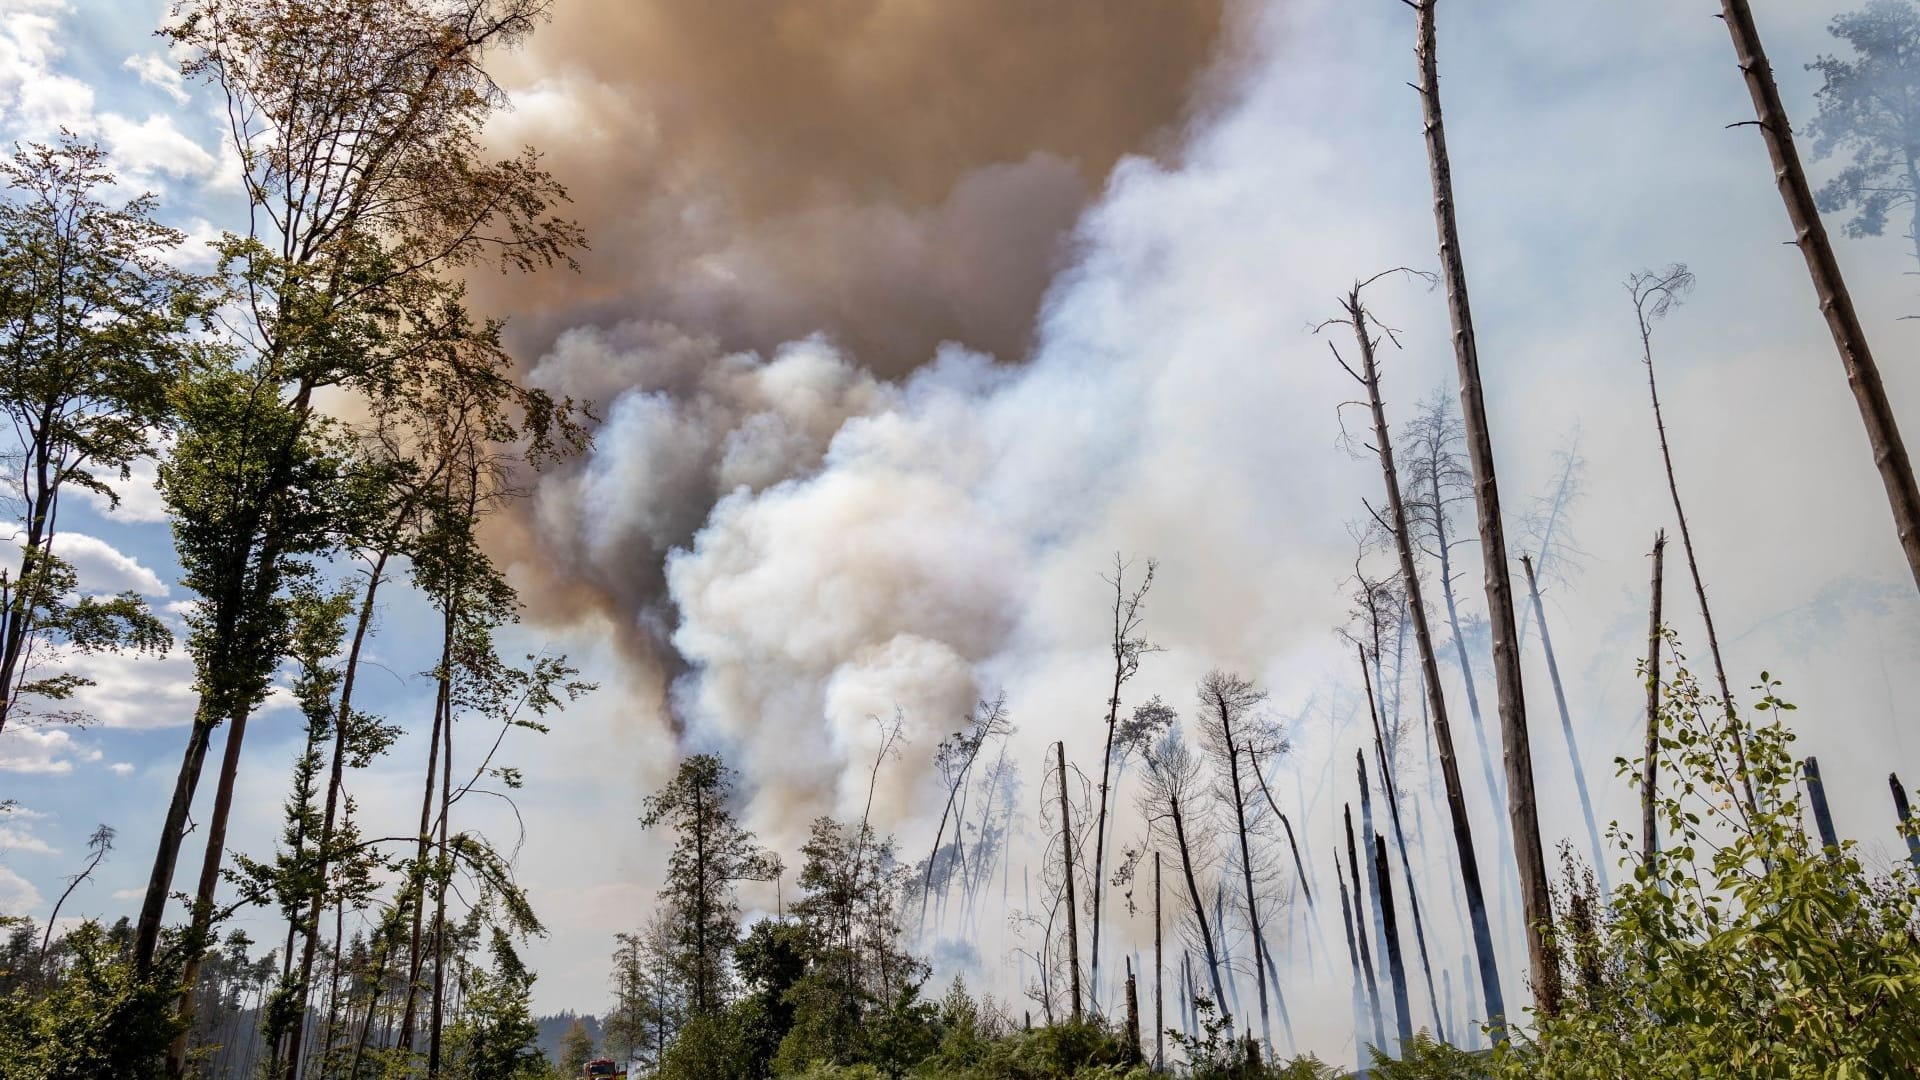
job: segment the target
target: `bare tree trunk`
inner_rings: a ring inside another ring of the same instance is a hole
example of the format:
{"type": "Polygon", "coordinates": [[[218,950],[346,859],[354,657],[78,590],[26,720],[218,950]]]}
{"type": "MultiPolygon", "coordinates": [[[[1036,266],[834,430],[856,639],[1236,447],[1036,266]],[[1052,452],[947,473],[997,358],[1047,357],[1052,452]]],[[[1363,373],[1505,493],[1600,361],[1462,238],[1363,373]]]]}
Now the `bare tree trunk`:
{"type": "Polygon", "coordinates": [[[1142,1058],[1139,1012],[1135,975],[1129,962],[1125,974],[1125,995],[1126,1023],[1124,1036],[1126,1057],[1130,1063],[1136,1063],[1142,1058]]]}
{"type": "Polygon", "coordinates": [[[1735,701],[1730,688],[1715,626],[1678,487],[1657,389],[1651,345],[1651,321],[1646,306],[1648,299],[1658,297],[1653,315],[1657,318],[1661,305],[1669,303],[1677,291],[1690,287],[1691,277],[1682,267],[1675,267],[1666,277],[1653,279],[1650,291],[1637,276],[1630,281],[1643,347],[1643,361],[1647,369],[1650,397],[1670,496],[1675,512],[1685,556],[1703,621],[1723,707],[1734,746],[1738,772],[1745,799],[1743,809],[1749,817],[1758,811],[1748,767],[1742,731],[1735,712],[1735,701]]]}
{"type": "Polygon", "coordinates": [[[1197,884],[1182,811],[1176,797],[1170,800],[1169,809],[1192,908],[1202,941],[1211,983],[1220,1012],[1230,1030],[1232,1019],[1228,1007],[1220,972],[1220,964],[1214,939],[1206,917],[1204,902],[1197,884]]]}
{"type": "Polygon", "coordinates": [[[1349,295],[1347,304],[1362,362],[1361,380],[1368,390],[1389,513],[1409,615],[1414,628],[1429,718],[1438,752],[1461,880],[1467,903],[1483,993],[1488,1004],[1488,1019],[1498,1027],[1504,1014],[1504,1004],[1476,851],[1430,628],[1412,548],[1411,534],[1381,396],[1372,335],[1367,331],[1368,320],[1357,286],[1349,295]]]}
{"type": "Polygon", "coordinates": [[[1817,758],[1809,755],[1802,764],[1802,770],[1818,832],[1823,845],[1830,855],[1837,855],[1840,846],[1828,804],[1817,758]]]}
{"type": "Polygon", "coordinates": [[[1576,787],[1589,837],[1602,894],[1611,893],[1606,865],[1607,861],[1589,793],[1585,772],[1555,656],[1531,557],[1523,554],[1521,560],[1526,576],[1533,611],[1540,628],[1542,649],[1566,741],[1576,787]]]}
{"type": "Polygon", "coordinates": [[[1155,960],[1154,1005],[1155,1038],[1153,1066],[1156,1071],[1164,1068],[1163,1039],[1164,1032],[1162,931],[1161,910],[1161,853],[1156,850],[1154,854],[1154,956],[1155,960]]]}
{"type": "Polygon", "coordinates": [[[1218,706],[1221,728],[1226,738],[1229,776],[1247,910],[1247,916],[1254,944],[1254,975],[1261,1026],[1261,1037],[1269,1048],[1273,1045],[1269,1014],[1268,992],[1262,974],[1266,953],[1253,877],[1243,781],[1240,772],[1240,750],[1236,745],[1231,711],[1223,701],[1218,706]]]}
{"type": "Polygon", "coordinates": [[[176,1079],[185,1073],[188,1034],[191,1030],[195,1007],[194,991],[214,912],[214,895],[217,889],[233,795],[249,711],[241,708],[229,721],[227,742],[216,790],[215,802],[208,826],[206,847],[187,934],[179,1009],[180,1032],[169,1051],[167,1066],[169,1076],[176,1079]]]}
{"type": "Polygon", "coordinates": [[[1374,958],[1379,966],[1377,971],[1384,976],[1387,959],[1387,939],[1382,907],[1382,885],[1376,874],[1371,855],[1372,840],[1376,833],[1372,820],[1370,786],[1364,762],[1364,752],[1356,748],[1357,783],[1362,807],[1361,849],[1368,852],[1369,857],[1362,865],[1367,888],[1367,895],[1374,914],[1373,927],[1374,958]]]}
{"type": "Polygon", "coordinates": [[[1474,480],[1505,762],[1513,845],[1520,879],[1533,990],[1538,1010],[1548,1018],[1558,1013],[1560,996],[1558,971],[1549,952],[1547,934],[1552,915],[1549,882],[1540,835],[1505,540],[1489,426],[1487,420],[1465,271],[1460,247],[1439,90],[1435,11],[1438,0],[1418,0],[1417,54],[1437,230],[1460,383],[1463,419],[1474,480]]]}
{"type": "Polygon", "coordinates": [[[1406,975],[1398,934],[1397,919],[1392,896],[1389,866],[1384,838],[1377,834],[1374,837],[1374,862],[1381,889],[1382,915],[1386,930],[1389,971],[1393,987],[1396,1018],[1401,1046],[1405,1047],[1412,1039],[1412,1023],[1406,975]]]}
{"type": "Polygon", "coordinates": [[[1374,1045],[1385,1051],[1388,1046],[1383,1020],[1373,958],[1369,944],[1366,916],[1350,804],[1345,804],[1344,814],[1350,871],[1352,875],[1354,918],[1353,923],[1354,937],[1358,945],[1359,959],[1375,1034],[1374,1045]]]}
{"type": "Polygon", "coordinates": [[[142,976],[152,971],[154,957],[188,816],[198,781],[218,718],[208,713],[209,704],[204,699],[194,718],[182,764],[161,829],[154,864],[137,923],[134,954],[136,969],[142,976]]]}
{"type": "Polygon", "coordinates": [[[1071,1015],[1075,1022],[1081,1021],[1083,1013],[1079,960],[1072,835],[1063,740],[1056,743],[1059,805],[1061,817],[1065,897],[1067,920],[1071,1015]]]}
{"type": "Polygon", "coordinates": [[[454,719],[450,706],[443,733],[443,742],[438,845],[440,862],[436,875],[436,891],[434,976],[429,1033],[428,1077],[438,1076],[440,1068],[446,980],[446,904],[451,872],[451,862],[448,839],[451,798],[451,767],[453,724],[454,719]]]}
{"type": "Polygon", "coordinates": [[[1747,0],[1722,0],[1723,15],[1756,112],[1757,122],[1774,167],[1777,186],[1814,285],[1814,289],[1859,408],[1873,456],[1887,493],[1896,531],[1916,584],[1920,584],[1920,491],[1866,336],[1855,310],[1798,155],[1790,125],[1747,0]]]}
{"type": "MultiPolygon", "coordinates": [[[[1407,887],[1422,969],[1435,1019],[1435,1034],[1443,1043],[1448,1041],[1446,1026],[1442,1016],[1439,996],[1435,991],[1418,891],[1408,853],[1404,829],[1401,820],[1397,785],[1392,761],[1386,752],[1378,711],[1374,704],[1371,682],[1367,682],[1369,707],[1374,723],[1374,738],[1379,767],[1407,887]]],[[[1361,666],[1365,682],[1366,674],[1363,652],[1361,666]]]]}
{"type": "Polygon", "coordinates": [[[1665,532],[1657,531],[1652,554],[1651,597],[1646,668],[1647,690],[1646,723],[1642,784],[1642,862],[1651,868],[1658,847],[1656,805],[1661,674],[1660,645],[1662,622],[1662,594],[1665,532]]]}
{"type": "Polygon", "coordinates": [[[443,643],[439,684],[436,699],[414,865],[410,872],[412,912],[407,967],[407,983],[398,1045],[411,1052],[413,1042],[415,1012],[422,962],[422,937],[426,901],[427,861],[431,845],[432,812],[443,731],[450,719],[451,705],[449,684],[453,630],[456,614],[450,604],[443,616],[443,643]]]}
{"type": "Polygon", "coordinates": [[[1896,773],[1889,773],[1889,782],[1900,830],[1908,848],[1910,861],[1920,869],[1920,833],[1915,830],[1910,810],[1908,796],[1896,773]]]}

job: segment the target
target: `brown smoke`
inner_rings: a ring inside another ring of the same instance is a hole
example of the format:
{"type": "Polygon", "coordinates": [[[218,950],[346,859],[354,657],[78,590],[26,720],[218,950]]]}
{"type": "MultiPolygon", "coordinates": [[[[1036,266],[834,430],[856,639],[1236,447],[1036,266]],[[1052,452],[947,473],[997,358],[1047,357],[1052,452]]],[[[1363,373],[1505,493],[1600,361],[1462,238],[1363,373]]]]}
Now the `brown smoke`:
{"type": "MultiPolygon", "coordinates": [[[[552,23],[498,67],[517,108],[493,132],[501,146],[535,145],[571,193],[592,245],[578,272],[473,281],[478,309],[511,316],[511,344],[523,358],[545,357],[565,330],[639,321],[658,337],[696,340],[713,357],[824,333],[859,367],[888,378],[926,364],[943,340],[1012,360],[1023,358],[1045,286],[1067,256],[1065,239],[1080,210],[1121,155],[1171,148],[1228,21],[1230,0],[559,0],[552,23]]],[[[588,607],[610,615],[631,646],[652,635],[633,625],[660,597],[659,534],[634,547],[625,564],[582,566],[549,506],[547,521],[525,515],[499,530],[537,615],[570,620],[588,607]]],[[[624,368],[535,372],[535,380],[601,403],[634,386],[673,395],[675,387],[643,384],[664,365],[641,362],[624,368]]],[[[685,533],[664,538],[683,545],[706,516],[705,493],[688,492],[685,533]]]]}

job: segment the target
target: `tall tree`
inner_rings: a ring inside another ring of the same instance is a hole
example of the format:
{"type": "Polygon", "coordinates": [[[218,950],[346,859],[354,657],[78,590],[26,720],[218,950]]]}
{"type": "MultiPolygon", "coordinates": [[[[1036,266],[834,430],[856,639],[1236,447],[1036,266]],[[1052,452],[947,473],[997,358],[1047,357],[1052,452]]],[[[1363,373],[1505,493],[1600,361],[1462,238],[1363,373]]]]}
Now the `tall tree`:
{"type": "MultiPolygon", "coordinates": [[[[1680,532],[1684,553],[1705,628],[1723,710],[1731,722],[1736,709],[1692,537],[1677,482],[1657,387],[1651,346],[1653,324],[1662,319],[1691,292],[1695,279],[1684,264],[1673,264],[1661,270],[1631,274],[1626,285],[1634,304],[1656,428],[1669,493],[1680,532]]],[[[1738,724],[1730,726],[1744,798],[1743,807],[1749,815],[1756,811],[1751,778],[1745,762],[1744,737],[1738,724]]]]}
{"type": "Polygon", "coordinates": [[[1256,714],[1267,693],[1239,675],[1215,669],[1204,676],[1196,690],[1199,707],[1195,716],[1202,743],[1224,785],[1218,794],[1230,812],[1237,841],[1246,917],[1254,951],[1254,974],[1263,1040],[1273,1048],[1266,981],[1261,978],[1268,962],[1255,877],[1261,864],[1256,862],[1252,840],[1259,818],[1249,812],[1259,755],[1274,756],[1284,751],[1285,744],[1275,725],[1256,714]]]}
{"type": "Polygon", "coordinates": [[[1808,269],[1818,303],[1836,347],[1849,386],[1855,396],[1872,455],[1886,490],[1897,536],[1916,583],[1920,586],[1920,489],[1868,340],[1852,301],[1799,156],[1791,127],[1748,0],[1722,0],[1722,14],[1755,109],[1756,121],[1772,163],[1775,182],[1808,269]]]}
{"type": "Polygon", "coordinates": [[[1089,947],[1089,970],[1093,1008],[1098,1014],[1102,901],[1110,785],[1116,750],[1116,738],[1121,721],[1121,694],[1123,686],[1138,673],[1142,657],[1159,649],[1142,636],[1145,599],[1153,583],[1156,565],[1150,558],[1138,583],[1129,588],[1126,577],[1129,564],[1115,554],[1112,577],[1102,578],[1112,591],[1109,649],[1115,666],[1105,716],[1105,752],[1103,756],[1095,828],[1095,852],[1092,866],[1089,947]]]}
{"type": "Polygon", "coordinates": [[[1822,85],[1816,93],[1817,113],[1807,128],[1815,161],[1845,153],[1849,162],[1815,193],[1818,210],[1827,213],[1854,211],[1845,229],[1853,237],[1882,236],[1890,215],[1904,209],[1908,214],[1906,236],[1916,262],[1920,260],[1920,7],[1911,0],[1869,0],[1862,10],[1835,16],[1828,31],[1852,50],[1850,58],[1823,54],[1807,67],[1821,76],[1822,85]]]}
{"type": "Polygon", "coordinates": [[[690,1012],[696,1016],[715,1011],[724,1003],[727,987],[727,965],[739,934],[736,889],[738,882],[771,880],[779,868],[778,858],[758,845],[752,833],[739,826],[734,811],[736,773],[715,755],[699,754],[683,760],[673,780],[646,800],[642,824],[648,828],[667,827],[676,837],[661,897],[674,913],[675,972],[686,991],[690,1012]]]}
{"type": "Polygon", "coordinates": [[[27,710],[21,698],[61,702],[91,680],[59,667],[61,649],[165,651],[172,637],[133,591],[105,598],[80,594],[74,570],[56,551],[60,496],[73,489],[118,503],[110,481],[127,478],[132,462],[155,453],[155,438],[172,421],[170,394],[191,348],[187,335],[201,301],[199,285],[164,262],[184,236],[153,221],[156,199],[146,194],[114,207],[101,198],[116,182],[99,147],[68,134],[53,144],[27,144],[0,162],[0,350],[0,411],[14,436],[0,472],[9,505],[18,508],[13,530],[19,561],[0,573],[0,729],[27,710]]]}
{"type": "Polygon", "coordinates": [[[1383,523],[1391,533],[1398,556],[1403,591],[1421,665],[1421,680],[1439,759],[1457,859],[1466,900],[1479,973],[1490,1020],[1497,1024],[1505,1012],[1482,882],[1431,631],[1413,550],[1415,541],[1387,423],[1376,356],[1377,329],[1361,299],[1363,283],[1355,286],[1346,297],[1346,320],[1355,334],[1360,370],[1346,369],[1367,389],[1374,433],[1374,447],[1381,464],[1387,510],[1383,523]]]}
{"type": "MultiPolygon", "coordinates": [[[[474,382],[510,385],[498,322],[473,320],[458,273],[485,264],[529,270],[567,260],[581,232],[551,211],[565,195],[530,152],[496,163],[481,158],[481,126],[505,99],[482,65],[488,51],[523,40],[545,13],[544,0],[184,0],[163,32],[183,59],[184,74],[212,83],[223,96],[251,213],[247,235],[228,234],[219,245],[241,315],[227,356],[190,394],[192,437],[183,437],[161,478],[176,513],[176,543],[188,583],[200,597],[191,640],[200,698],[161,834],[137,930],[134,958],[143,972],[151,967],[186,820],[214,728],[230,725],[220,788],[229,791],[247,716],[258,705],[286,645],[283,593],[305,556],[327,551],[332,461],[313,446],[325,425],[315,409],[315,393],[331,388],[378,401],[432,371],[453,371],[474,382]]],[[[542,392],[520,393],[531,444],[544,447],[573,429],[542,392]]],[[[185,945],[193,953],[204,939],[212,896],[199,895],[185,945]]],[[[231,799],[216,798],[208,839],[221,838],[231,799]]]]}
{"type": "Polygon", "coordinates": [[[1504,525],[1457,218],[1443,118],[1437,56],[1437,0],[1407,0],[1417,10],[1416,48],[1419,70],[1417,90],[1421,98],[1441,264],[1458,373],[1462,415],[1473,478],[1493,650],[1493,662],[1506,770],[1506,797],[1519,876],[1535,1002],[1540,1012],[1549,1017],[1559,1012],[1559,973],[1548,946],[1551,899],[1535,801],[1531,755],[1504,525]]]}
{"type": "Polygon", "coordinates": [[[1209,925],[1200,880],[1206,862],[1209,828],[1204,807],[1200,802],[1201,764],[1183,739],[1177,726],[1163,734],[1145,755],[1145,772],[1138,804],[1155,839],[1178,854],[1194,931],[1200,942],[1214,999],[1227,1026],[1232,1024],[1221,975],[1221,962],[1213,927],[1209,925]]]}
{"type": "Polygon", "coordinates": [[[1592,804],[1582,760],[1548,627],[1532,557],[1523,553],[1521,560],[1527,581],[1531,606],[1540,627],[1542,648],[1569,755],[1574,780],[1594,859],[1594,866],[1599,877],[1602,894],[1610,892],[1607,876],[1606,857],[1592,804]]]}

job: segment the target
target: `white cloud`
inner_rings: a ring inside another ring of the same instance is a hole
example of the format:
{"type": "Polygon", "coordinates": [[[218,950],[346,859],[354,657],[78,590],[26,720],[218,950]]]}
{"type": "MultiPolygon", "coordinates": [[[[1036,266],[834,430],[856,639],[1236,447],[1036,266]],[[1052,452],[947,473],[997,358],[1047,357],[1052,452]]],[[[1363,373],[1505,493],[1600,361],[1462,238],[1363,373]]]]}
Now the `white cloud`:
{"type": "MultiPolygon", "coordinates": [[[[82,591],[97,593],[116,593],[129,590],[146,596],[163,597],[171,592],[154,571],[99,538],[84,533],[62,532],[54,540],[54,551],[74,567],[82,591]]],[[[8,553],[17,559],[18,544],[10,539],[0,544],[12,550],[8,553]]]]}
{"type": "Polygon", "coordinates": [[[64,0],[0,0],[0,122],[35,136],[50,135],[64,126],[79,131],[90,127],[94,92],[79,80],[54,72],[53,65],[63,52],[57,44],[60,17],[70,11],[64,0]]]}
{"type": "Polygon", "coordinates": [[[61,729],[37,729],[15,724],[0,732],[0,771],[44,775],[65,775],[72,772],[75,760],[86,760],[89,755],[98,757],[98,751],[90,751],[77,744],[69,731],[61,729]]]}
{"type": "Polygon", "coordinates": [[[94,681],[94,685],[79,689],[63,706],[83,712],[108,729],[148,729],[180,725],[190,722],[197,702],[192,661],[178,645],[162,656],[103,653],[70,657],[64,668],[94,681]]]}
{"type": "Polygon", "coordinates": [[[32,884],[7,867],[0,865],[0,913],[23,913],[39,907],[43,902],[42,896],[32,884]]]}
{"type": "MultiPolygon", "coordinates": [[[[131,523],[154,523],[167,521],[165,503],[157,488],[157,463],[148,457],[131,462],[128,479],[122,480],[116,476],[106,478],[107,485],[118,497],[117,507],[107,497],[89,489],[78,489],[81,498],[97,513],[116,521],[131,523]]],[[[172,252],[171,262],[185,269],[196,269],[195,263],[203,261],[201,255],[210,255],[204,245],[204,240],[218,234],[203,220],[198,220],[194,228],[188,231],[188,241],[172,252]],[[210,235],[204,236],[198,231],[203,225],[210,235]]]]}
{"type": "Polygon", "coordinates": [[[115,762],[108,765],[108,770],[115,775],[124,777],[132,774],[135,770],[135,766],[128,762],[115,762]]]}
{"type": "Polygon", "coordinates": [[[192,181],[200,184],[215,185],[223,173],[221,160],[178,129],[169,115],[152,113],[142,122],[114,113],[102,113],[98,119],[98,132],[109,149],[123,179],[139,186],[156,186],[160,178],[192,181]]]}
{"type": "Polygon", "coordinates": [[[163,53],[145,53],[127,57],[123,64],[124,68],[135,73],[143,84],[155,87],[168,95],[178,104],[186,104],[189,100],[178,66],[163,53]]]}
{"type": "Polygon", "coordinates": [[[41,838],[27,830],[0,825],[0,853],[17,853],[21,852],[48,855],[58,854],[57,850],[41,838]]]}

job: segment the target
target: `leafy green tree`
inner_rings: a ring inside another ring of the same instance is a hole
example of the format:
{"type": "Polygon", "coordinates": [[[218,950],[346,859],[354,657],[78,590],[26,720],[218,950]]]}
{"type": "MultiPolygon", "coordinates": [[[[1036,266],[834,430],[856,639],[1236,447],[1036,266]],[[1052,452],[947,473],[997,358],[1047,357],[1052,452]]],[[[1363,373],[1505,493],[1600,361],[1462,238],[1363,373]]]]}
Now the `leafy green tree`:
{"type": "MultiPolygon", "coordinates": [[[[759,845],[752,833],[739,826],[734,811],[736,773],[713,754],[698,754],[683,760],[672,782],[646,800],[642,822],[647,828],[667,827],[676,837],[661,898],[675,914],[675,973],[685,988],[691,1017],[717,1012],[724,1004],[728,990],[727,967],[739,935],[736,884],[742,881],[770,881],[779,870],[779,859],[759,845]]],[[[718,1039],[717,1033],[709,1032],[705,1038],[718,1039]]]]}
{"type": "Polygon", "coordinates": [[[18,987],[0,999],[0,1080],[58,1080],[69,1077],[148,1077],[161,1068],[163,1052],[179,1023],[173,1011],[175,971],[142,976],[105,929],[90,920],[60,940],[60,970],[46,973],[47,982],[38,988],[18,987]]]}
{"type": "Polygon", "coordinates": [[[18,564],[0,572],[0,727],[25,712],[21,698],[62,701],[90,681],[58,666],[60,650],[130,649],[156,653],[170,647],[171,635],[134,592],[106,598],[77,597],[74,572],[55,551],[60,497],[73,488],[118,503],[109,481],[128,477],[131,463],[154,452],[156,438],[171,420],[170,392],[187,354],[189,326],[201,308],[200,284],[162,260],[184,237],[152,220],[157,201],[149,193],[113,207],[99,197],[116,184],[100,148],[67,133],[55,143],[20,146],[0,166],[7,197],[0,201],[0,411],[14,437],[0,474],[10,508],[17,508],[18,564]]]}
{"type": "Polygon", "coordinates": [[[463,1080],[550,1080],[551,1069],[536,1043],[539,1029],[530,1012],[531,988],[535,978],[518,956],[507,933],[496,929],[491,937],[492,971],[473,975],[462,1012],[448,1030],[447,1076],[463,1080]]]}
{"type": "Polygon", "coordinates": [[[1818,111],[1808,127],[1815,159],[1846,154],[1847,164],[1815,194],[1820,211],[1830,213],[1853,211],[1845,230],[1853,237],[1882,236],[1891,214],[1907,212],[1906,235],[1916,261],[1920,259],[1920,6],[1912,0],[1870,0],[1861,10],[1834,17],[1828,31],[1852,50],[1849,56],[1822,55],[1807,67],[1823,79],[1816,96],[1818,111]]]}
{"type": "Polygon", "coordinates": [[[576,1018],[563,1034],[559,1050],[560,1058],[556,1066],[556,1075],[563,1078],[578,1078],[584,1073],[585,1065],[595,1056],[595,1044],[582,1019],[576,1018]]]}

